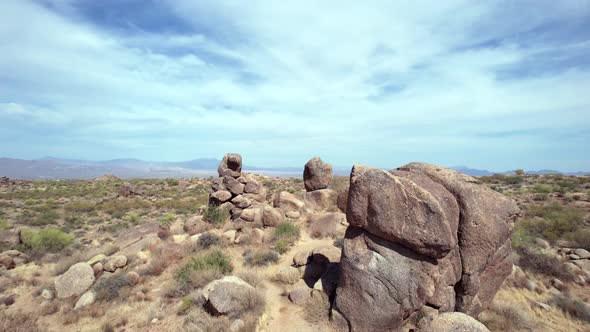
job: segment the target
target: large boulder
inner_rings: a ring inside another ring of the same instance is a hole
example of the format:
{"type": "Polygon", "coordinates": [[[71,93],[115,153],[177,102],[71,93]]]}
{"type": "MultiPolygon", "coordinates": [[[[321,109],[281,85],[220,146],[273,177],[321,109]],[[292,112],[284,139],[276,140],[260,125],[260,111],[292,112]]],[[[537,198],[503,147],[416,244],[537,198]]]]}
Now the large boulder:
{"type": "Polygon", "coordinates": [[[223,179],[223,184],[228,191],[232,193],[233,196],[237,195],[241,195],[244,191],[245,185],[234,178],[230,176],[225,176],[223,179]]]}
{"type": "Polygon", "coordinates": [[[220,177],[231,176],[229,177],[237,178],[241,176],[242,162],[242,158],[240,154],[234,153],[227,153],[223,158],[221,162],[218,167],[218,173],[220,177]]]}
{"type": "Polygon", "coordinates": [[[58,298],[63,299],[73,296],[78,296],[84,293],[91,287],[95,280],[94,270],[88,263],[82,262],[72,265],[66,272],[55,279],[54,283],[58,298]]]}
{"type": "Polygon", "coordinates": [[[206,300],[205,305],[210,312],[215,315],[231,315],[239,313],[248,307],[251,298],[255,289],[245,281],[235,276],[227,276],[221,279],[212,281],[203,288],[203,296],[206,300]]]}
{"type": "Polygon", "coordinates": [[[279,225],[283,220],[284,218],[284,214],[279,210],[273,207],[267,205],[263,207],[262,212],[262,221],[264,226],[271,227],[275,227],[279,225]]]}
{"type": "Polygon", "coordinates": [[[454,312],[450,313],[444,313],[423,319],[419,322],[417,332],[489,332],[489,329],[479,321],[465,314],[458,312],[454,312]]]}
{"type": "Polygon", "coordinates": [[[220,205],[228,201],[232,198],[232,193],[226,190],[219,190],[210,195],[209,200],[209,204],[216,205],[220,205]]]}
{"type": "Polygon", "coordinates": [[[300,211],[304,207],[304,203],[292,194],[285,191],[283,191],[276,194],[274,200],[274,207],[279,208],[285,213],[292,211],[300,211]]]}
{"type": "Polygon", "coordinates": [[[344,237],[339,280],[334,306],[333,316],[338,325],[344,321],[351,331],[395,330],[422,308],[435,307],[441,312],[460,311],[476,317],[489,304],[503,281],[512,271],[510,239],[511,224],[519,211],[515,203],[498,193],[478,184],[475,179],[450,170],[431,165],[414,163],[389,172],[362,166],[354,166],[351,174],[347,212],[347,219],[350,225],[344,237]]]}
{"type": "Polygon", "coordinates": [[[332,166],[329,164],[324,162],[318,157],[314,157],[305,164],[303,177],[304,179],[304,186],[307,191],[312,191],[320,189],[324,189],[328,187],[332,179],[332,166]]]}

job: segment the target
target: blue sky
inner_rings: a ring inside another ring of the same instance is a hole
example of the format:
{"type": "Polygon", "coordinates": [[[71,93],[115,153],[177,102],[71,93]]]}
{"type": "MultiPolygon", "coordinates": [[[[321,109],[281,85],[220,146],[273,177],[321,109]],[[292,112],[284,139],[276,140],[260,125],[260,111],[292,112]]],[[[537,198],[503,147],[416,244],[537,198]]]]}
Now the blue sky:
{"type": "Polygon", "coordinates": [[[50,156],[92,159],[134,158],[174,161],[205,157],[220,157],[226,152],[241,152],[247,164],[259,166],[300,166],[315,154],[336,165],[346,166],[358,163],[386,168],[420,160],[446,166],[465,165],[499,171],[517,168],[533,169],[590,170],[590,1],[524,1],[289,1],[55,0],[1,0],[0,11],[0,155],[28,159],[50,156]]]}

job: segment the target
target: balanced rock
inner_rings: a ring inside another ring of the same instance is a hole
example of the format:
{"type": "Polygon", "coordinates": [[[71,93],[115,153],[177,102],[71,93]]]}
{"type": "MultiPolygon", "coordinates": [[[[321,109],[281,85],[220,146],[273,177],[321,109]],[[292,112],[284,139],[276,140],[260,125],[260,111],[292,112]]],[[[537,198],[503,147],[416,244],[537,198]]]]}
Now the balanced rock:
{"type": "Polygon", "coordinates": [[[324,189],[328,187],[332,179],[332,166],[324,162],[318,157],[314,157],[305,164],[303,177],[304,179],[304,186],[307,191],[312,191],[320,189],[324,189]]]}
{"type": "Polygon", "coordinates": [[[241,176],[242,162],[242,158],[240,154],[234,153],[227,153],[223,158],[223,159],[218,167],[218,173],[220,177],[231,176],[229,177],[237,178],[241,176]]]}
{"type": "Polygon", "coordinates": [[[78,296],[82,294],[91,287],[95,280],[94,271],[92,267],[88,263],[80,262],[72,266],[63,274],[55,279],[54,283],[58,298],[63,299],[73,296],[78,296]]]}
{"type": "Polygon", "coordinates": [[[488,306],[503,281],[512,271],[510,239],[511,224],[519,211],[515,203],[504,196],[479,184],[474,178],[432,165],[414,163],[389,172],[362,166],[353,167],[350,180],[349,196],[346,215],[350,226],[345,233],[333,315],[336,323],[345,321],[350,331],[396,330],[426,306],[438,308],[439,312],[458,311],[474,316],[488,306]]]}

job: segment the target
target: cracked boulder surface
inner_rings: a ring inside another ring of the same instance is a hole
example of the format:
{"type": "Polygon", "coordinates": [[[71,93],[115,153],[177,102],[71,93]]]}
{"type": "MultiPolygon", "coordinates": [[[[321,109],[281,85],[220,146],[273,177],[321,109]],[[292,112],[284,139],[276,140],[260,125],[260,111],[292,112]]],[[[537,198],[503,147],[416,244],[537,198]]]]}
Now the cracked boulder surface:
{"type": "Polygon", "coordinates": [[[388,172],[364,166],[354,166],[351,173],[347,212],[347,219],[350,225],[344,238],[339,281],[333,306],[335,316],[342,317],[346,331],[395,331],[424,306],[432,307],[441,312],[461,311],[474,317],[489,304],[503,281],[510,274],[512,263],[510,259],[510,230],[519,210],[515,203],[501,194],[478,184],[477,179],[434,165],[413,163],[388,172]]]}

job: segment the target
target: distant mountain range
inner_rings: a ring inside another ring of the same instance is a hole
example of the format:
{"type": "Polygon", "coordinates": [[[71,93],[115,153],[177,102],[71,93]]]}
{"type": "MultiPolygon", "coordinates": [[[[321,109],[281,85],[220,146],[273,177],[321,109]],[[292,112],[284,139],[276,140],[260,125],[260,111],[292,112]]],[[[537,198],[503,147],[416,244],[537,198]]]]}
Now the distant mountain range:
{"type": "MultiPolygon", "coordinates": [[[[221,160],[213,158],[201,158],[187,161],[175,162],[147,161],[136,159],[117,159],[101,161],[95,161],[71,159],[64,159],[52,157],[45,157],[40,159],[30,160],[7,158],[0,158],[0,176],[5,176],[16,179],[90,179],[109,174],[122,178],[176,178],[217,176],[217,167],[221,160]]],[[[278,168],[256,167],[244,167],[245,171],[281,177],[302,177],[303,167],[286,167],[278,168]]],[[[472,169],[464,166],[450,167],[462,173],[474,176],[481,176],[497,174],[486,170],[472,169]]],[[[348,175],[351,167],[335,167],[334,171],[335,175],[348,175]]],[[[542,170],[538,171],[527,171],[528,174],[545,174],[562,173],[554,170],[542,170]]],[[[590,172],[575,172],[567,175],[588,175],[590,172]]],[[[515,171],[506,171],[499,174],[512,174],[515,171]]]]}

